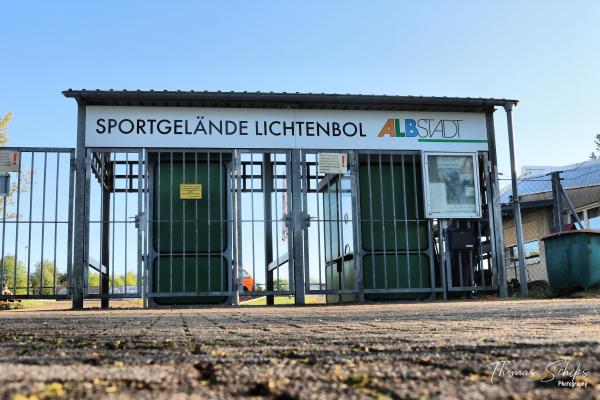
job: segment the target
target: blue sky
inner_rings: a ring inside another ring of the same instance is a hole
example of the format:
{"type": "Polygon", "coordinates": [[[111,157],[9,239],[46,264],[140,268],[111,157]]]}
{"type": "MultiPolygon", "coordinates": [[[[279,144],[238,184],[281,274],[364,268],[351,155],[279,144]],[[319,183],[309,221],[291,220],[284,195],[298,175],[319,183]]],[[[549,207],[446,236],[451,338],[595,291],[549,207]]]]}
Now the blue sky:
{"type": "MultiPolygon", "coordinates": [[[[592,150],[592,138],[600,131],[598,105],[600,89],[600,1],[512,1],[492,2],[470,1],[204,1],[145,1],[23,1],[3,3],[0,30],[3,57],[0,63],[0,114],[13,110],[14,119],[10,126],[11,145],[75,146],[76,102],[63,98],[60,92],[68,88],[82,88],[282,91],[517,98],[521,103],[514,112],[518,165],[553,165],[577,162],[586,159],[592,150]]],[[[502,173],[509,173],[504,111],[495,113],[502,173]]]]}

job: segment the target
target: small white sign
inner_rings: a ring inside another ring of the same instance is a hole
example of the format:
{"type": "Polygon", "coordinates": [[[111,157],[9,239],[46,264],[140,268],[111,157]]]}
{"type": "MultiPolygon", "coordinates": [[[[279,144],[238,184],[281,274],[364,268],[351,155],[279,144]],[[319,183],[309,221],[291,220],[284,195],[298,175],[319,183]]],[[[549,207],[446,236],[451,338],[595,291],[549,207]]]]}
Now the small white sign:
{"type": "Polygon", "coordinates": [[[0,173],[13,172],[18,172],[19,168],[20,152],[11,150],[0,150],[0,173]]]}
{"type": "Polygon", "coordinates": [[[348,171],[347,154],[345,153],[318,153],[318,168],[320,173],[331,174],[343,174],[348,171]]]}

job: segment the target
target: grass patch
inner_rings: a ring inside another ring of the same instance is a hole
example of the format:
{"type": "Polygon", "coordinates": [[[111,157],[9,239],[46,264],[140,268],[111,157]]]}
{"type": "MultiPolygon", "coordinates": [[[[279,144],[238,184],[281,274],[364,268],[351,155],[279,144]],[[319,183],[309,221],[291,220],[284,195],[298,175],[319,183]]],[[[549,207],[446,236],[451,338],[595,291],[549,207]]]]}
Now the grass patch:
{"type": "MultiPolygon", "coordinates": [[[[274,301],[276,305],[295,305],[295,300],[294,296],[275,296],[274,301]]],[[[325,304],[325,296],[305,296],[305,304],[325,304]]],[[[261,297],[250,300],[240,303],[240,305],[250,305],[254,306],[259,305],[266,305],[266,297],[261,297]]]]}
{"type": "Polygon", "coordinates": [[[21,300],[22,308],[26,308],[24,309],[31,308],[35,308],[40,306],[44,304],[46,302],[43,300],[38,300],[24,299],[26,300],[21,300]]]}
{"type": "Polygon", "coordinates": [[[64,301],[58,302],[55,300],[31,299],[20,299],[22,300],[4,301],[0,301],[0,310],[30,309],[41,308],[48,308],[50,305],[53,309],[57,304],[62,304],[57,307],[57,309],[65,308],[64,309],[70,308],[70,301],[64,301]],[[60,306],[64,304],[64,307],[60,306]]]}
{"type": "Polygon", "coordinates": [[[22,309],[35,308],[41,306],[45,302],[42,300],[29,300],[25,299],[27,300],[23,300],[17,301],[19,300],[9,301],[0,301],[0,310],[9,310],[22,309]]]}

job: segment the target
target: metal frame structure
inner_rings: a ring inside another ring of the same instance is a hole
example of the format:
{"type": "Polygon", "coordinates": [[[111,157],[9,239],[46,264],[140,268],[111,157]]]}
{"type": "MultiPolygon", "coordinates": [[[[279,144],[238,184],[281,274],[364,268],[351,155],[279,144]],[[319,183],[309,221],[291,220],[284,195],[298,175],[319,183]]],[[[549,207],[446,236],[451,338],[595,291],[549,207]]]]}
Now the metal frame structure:
{"type": "Polygon", "coordinates": [[[108,307],[109,298],[141,298],[143,291],[142,285],[143,243],[145,230],[139,219],[144,213],[145,195],[148,191],[145,178],[146,162],[144,151],[137,149],[88,148],[86,159],[86,180],[88,200],[84,211],[86,216],[86,234],[88,238],[95,232],[96,225],[99,231],[93,242],[99,242],[98,254],[90,255],[91,247],[89,239],[85,248],[88,268],[84,268],[84,297],[91,299],[101,299],[101,306],[108,307]],[[90,293],[89,274],[90,269],[99,275],[100,283],[98,293],[90,293]],[[118,265],[122,265],[123,285],[116,285],[115,273],[118,265]],[[127,285],[128,275],[135,270],[136,284],[127,285]],[[122,244],[122,255],[116,256],[116,243],[122,244]],[[135,260],[135,268],[128,263],[129,259],[135,260]],[[136,232],[128,234],[131,227],[135,227],[136,232]],[[135,246],[130,246],[135,239],[135,246]],[[91,196],[97,192],[97,197],[91,196]],[[134,290],[129,286],[136,286],[134,290]]]}
{"type": "MultiPolygon", "coordinates": [[[[86,290],[87,270],[89,266],[88,244],[89,238],[90,176],[93,149],[87,149],[85,143],[86,106],[118,106],[224,107],[235,108],[417,111],[485,113],[489,150],[480,156],[484,158],[484,180],[488,236],[486,241],[489,251],[486,261],[494,274],[490,285],[483,279],[479,284],[471,280],[469,285],[456,285],[448,267],[441,273],[436,272],[434,260],[439,256],[442,265],[447,265],[450,256],[447,251],[446,220],[426,220],[431,283],[419,288],[389,288],[387,282],[384,288],[364,289],[364,257],[366,253],[362,244],[359,170],[361,157],[366,157],[370,164],[371,158],[378,158],[380,166],[399,157],[404,165],[404,157],[420,157],[420,153],[401,151],[345,151],[349,158],[349,174],[340,179],[350,183],[351,218],[346,219],[339,209],[331,222],[342,223],[352,220],[352,247],[356,255],[354,269],[355,287],[335,290],[333,294],[355,296],[356,302],[362,302],[371,294],[427,293],[446,297],[452,291],[470,292],[484,290],[498,290],[501,297],[507,295],[503,266],[502,233],[499,203],[499,191],[493,119],[494,107],[505,107],[508,115],[512,165],[514,170],[514,150],[512,144],[512,121],[509,115],[517,100],[500,99],[394,96],[333,95],[317,94],[154,91],[103,91],[69,90],[62,93],[78,101],[78,125],[75,192],[73,268],[71,289],[74,308],[82,308],[84,297],[91,297],[86,290]]],[[[194,154],[229,151],[233,153],[229,174],[227,223],[230,243],[228,257],[229,289],[223,292],[209,291],[205,293],[170,292],[169,296],[202,294],[210,296],[228,295],[232,304],[237,304],[241,295],[267,295],[267,303],[272,305],[272,296],[282,294],[295,295],[296,304],[304,304],[304,294],[331,294],[319,284],[318,289],[311,288],[309,225],[328,222],[318,214],[311,222],[308,200],[311,179],[319,180],[318,174],[310,176],[311,166],[307,156],[319,150],[231,149],[227,150],[209,149],[101,149],[106,152],[140,151],[142,161],[138,166],[138,175],[143,175],[143,187],[138,186],[138,194],[142,191],[140,211],[135,221],[140,228],[138,239],[138,253],[139,265],[145,262],[142,294],[151,298],[161,294],[154,293],[148,267],[158,255],[150,251],[148,233],[153,216],[150,192],[154,190],[149,165],[150,154],[159,152],[194,154]],[[245,266],[244,241],[247,224],[252,230],[258,222],[264,223],[264,236],[273,235],[272,227],[287,226],[289,237],[287,242],[289,287],[284,291],[274,288],[273,271],[284,262],[279,255],[273,257],[273,240],[264,240],[265,291],[254,290],[242,294],[242,272],[245,266]],[[260,182],[262,191],[262,220],[244,216],[245,201],[250,193],[251,201],[255,201],[255,182],[260,182]],[[270,161],[273,154],[285,154],[285,189],[277,187],[280,177],[278,160],[270,161]],[[287,213],[279,215],[278,208],[272,204],[271,193],[286,195],[287,213]],[[261,153],[260,172],[255,172],[256,159],[261,153]]],[[[410,223],[405,210],[397,210],[394,205],[391,224],[410,223]]],[[[409,251],[403,253],[396,248],[391,254],[395,259],[400,253],[409,258],[409,251]]],[[[115,298],[114,293],[100,297],[115,298]]],[[[138,275],[138,286],[143,279],[138,275]]],[[[483,277],[483,268],[477,269],[483,277]]],[[[479,260],[485,259],[480,253],[479,260]]]]}
{"type": "MultiPolygon", "coordinates": [[[[504,264],[499,264],[495,256],[498,252],[495,229],[495,214],[497,206],[494,206],[494,188],[491,173],[485,169],[490,165],[488,152],[480,152],[478,158],[480,182],[479,192],[481,200],[482,219],[475,219],[453,220],[459,222],[458,226],[471,230],[476,227],[476,236],[478,240],[474,249],[464,249],[456,251],[452,255],[447,248],[442,253],[442,263],[445,271],[446,287],[448,292],[493,291],[502,291],[502,287],[504,268],[504,264]],[[452,256],[457,260],[456,266],[449,265],[449,261],[452,256]],[[469,261],[469,266],[465,271],[463,263],[464,258],[469,261]]],[[[440,235],[445,243],[449,244],[448,232],[449,226],[449,219],[440,219],[440,235]]]]}
{"type": "Polygon", "coordinates": [[[73,148],[7,147],[2,149],[20,152],[18,172],[12,172],[8,175],[14,180],[7,196],[3,196],[0,201],[1,209],[0,284],[3,289],[0,293],[0,300],[15,299],[69,299],[69,284],[72,278],[73,212],[74,171],[75,153],[73,148]],[[60,286],[59,273],[64,275],[65,282],[60,286]],[[12,271],[7,271],[9,262],[12,259],[12,271]]]}
{"type": "Polygon", "coordinates": [[[242,253],[247,253],[248,257],[240,258],[240,266],[246,266],[256,280],[257,274],[257,263],[263,266],[261,273],[265,275],[264,287],[255,283],[255,287],[243,292],[244,296],[267,296],[268,303],[273,304],[273,295],[294,295],[296,291],[294,269],[288,256],[294,252],[293,222],[289,212],[293,208],[291,171],[292,151],[262,149],[240,150],[238,157],[240,168],[238,176],[240,181],[235,194],[247,207],[239,210],[239,227],[240,233],[238,246],[242,253]],[[255,238],[262,229],[262,246],[256,244],[255,238]],[[256,256],[258,246],[264,248],[263,257],[256,256]],[[288,280],[287,288],[282,282],[288,280]],[[292,229],[292,238],[288,236],[292,229]],[[281,193],[281,201],[277,198],[281,193]],[[284,231],[288,232],[285,239],[284,231]]]}
{"type": "MultiPolygon", "coordinates": [[[[229,267],[224,281],[221,275],[220,286],[228,288],[224,290],[211,290],[211,267],[207,267],[208,279],[208,290],[202,292],[198,286],[199,257],[219,257],[222,269],[224,259],[227,264],[237,261],[235,244],[236,240],[236,225],[235,210],[239,201],[233,196],[226,196],[227,208],[223,207],[222,202],[219,206],[219,221],[212,220],[210,212],[211,187],[210,182],[210,165],[218,161],[220,180],[224,172],[228,178],[220,182],[220,186],[225,186],[227,194],[233,192],[233,188],[238,186],[237,177],[237,167],[233,151],[226,150],[192,151],[188,149],[165,150],[145,149],[147,166],[146,171],[146,229],[148,238],[145,251],[147,285],[145,294],[148,304],[158,305],[156,299],[167,297],[220,296],[235,297],[237,290],[235,286],[234,273],[229,267]],[[194,177],[189,179],[197,180],[197,167],[205,163],[207,167],[208,184],[206,191],[209,212],[207,216],[198,215],[198,206],[194,207],[194,236],[196,243],[199,239],[198,232],[206,226],[208,233],[208,251],[202,252],[186,249],[186,232],[185,207],[182,203],[182,220],[173,219],[173,205],[171,196],[169,208],[170,215],[165,218],[160,213],[160,197],[155,201],[154,193],[160,193],[161,178],[159,167],[164,161],[167,154],[170,173],[169,181],[170,191],[175,190],[173,186],[173,163],[182,163],[183,179],[185,179],[186,163],[194,162],[194,177]],[[169,223],[169,250],[166,255],[170,258],[170,289],[167,293],[161,292],[159,283],[155,288],[153,269],[156,261],[157,273],[160,277],[161,259],[161,242],[160,229],[156,229],[158,237],[154,238],[152,224],[169,223]],[[220,251],[211,251],[211,224],[215,223],[227,225],[227,240],[220,239],[220,251]],[[183,264],[182,275],[182,286],[184,290],[173,292],[173,266],[172,261],[174,256],[182,259],[183,264]],[[186,257],[195,259],[195,290],[185,290],[186,257]],[[183,236],[183,249],[174,251],[174,234],[173,223],[181,223],[183,236]],[[153,245],[156,239],[157,246],[153,245]],[[221,169],[225,166],[225,171],[221,169]]],[[[218,197],[222,199],[223,193],[218,197]]]]}
{"type": "MultiPolygon", "coordinates": [[[[430,294],[432,298],[437,293],[444,293],[444,288],[436,284],[436,273],[434,265],[434,242],[432,234],[432,221],[424,218],[425,208],[421,208],[423,219],[418,218],[419,209],[411,210],[407,209],[406,191],[412,189],[415,196],[413,200],[415,207],[418,207],[417,195],[422,194],[421,187],[417,187],[417,172],[422,170],[421,152],[417,151],[359,151],[357,157],[366,157],[367,173],[366,179],[369,184],[369,192],[372,191],[375,175],[372,171],[373,158],[379,178],[379,187],[384,188],[387,182],[382,181],[382,167],[389,166],[391,174],[390,186],[393,204],[392,219],[386,219],[382,212],[382,219],[373,218],[376,209],[384,209],[383,195],[380,199],[381,204],[373,204],[371,197],[368,206],[370,218],[365,218],[361,213],[360,222],[370,225],[370,243],[374,243],[374,223],[381,222],[382,237],[386,237],[386,231],[385,222],[392,223],[394,234],[394,248],[387,249],[384,241],[383,249],[379,251],[373,250],[367,251],[361,241],[359,248],[363,272],[364,270],[364,259],[367,254],[374,258],[379,255],[384,257],[384,265],[388,265],[387,258],[392,256],[396,278],[396,288],[390,288],[387,273],[388,268],[384,268],[384,288],[362,289],[363,294],[392,294],[421,293],[430,294]],[[411,256],[416,256],[419,269],[419,287],[411,287],[411,256]],[[402,257],[406,262],[408,287],[400,288],[399,276],[402,271],[398,266],[398,257],[402,257]],[[410,250],[408,224],[415,224],[417,232],[417,250],[410,250]],[[421,231],[420,224],[425,222],[427,226],[427,247],[424,253],[420,237],[421,231]],[[413,183],[412,188],[407,188],[406,179],[409,175],[406,171],[406,158],[408,158],[413,170],[412,177],[413,183]],[[394,168],[396,164],[401,165],[399,178],[403,186],[396,191],[395,185],[394,168]],[[398,248],[398,225],[404,226],[404,250],[398,248]],[[428,284],[423,281],[423,268],[428,269],[430,278],[428,284]],[[420,256],[425,253],[429,260],[428,266],[422,266],[420,256]],[[415,211],[415,219],[410,219],[407,213],[415,211]],[[398,210],[395,206],[399,201],[403,206],[398,210]],[[403,198],[396,198],[396,196],[403,196],[403,198]]],[[[376,280],[376,271],[373,262],[372,267],[373,280],[376,280]]]]}

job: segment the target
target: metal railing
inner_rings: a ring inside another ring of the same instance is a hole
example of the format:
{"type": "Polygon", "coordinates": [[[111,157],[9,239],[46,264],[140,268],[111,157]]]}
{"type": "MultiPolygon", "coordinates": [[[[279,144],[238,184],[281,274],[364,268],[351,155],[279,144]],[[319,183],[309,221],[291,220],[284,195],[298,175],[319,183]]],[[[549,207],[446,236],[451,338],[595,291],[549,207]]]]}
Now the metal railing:
{"type": "Polygon", "coordinates": [[[142,150],[111,149],[88,149],[87,163],[89,200],[86,207],[87,237],[85,250],[88,262],[84,272],[84,293],[86,298],[100,298],[105,302],[110,298],[142,298],[143,277],[142,268],[144,229],[140,229],[140,216],[144,215],[144,200],[147,192],[146,179],[146,161],[142,150]]]}
{"type": "Polygon", "coordinates": [[[9,181],[7,191],[0,201],[0,232],[1,238],[0,253],[0,281],[2,288],[0,299],[55,299],[68,298],[72,262],[73,226],[74,148],[54,148],[4,147],[3,150],[17,152],[19,156],[18,170],[6,174],[9,181]]]}
{"type": "MultiPolygon", "coordinates": [[[[330,175],[319,170],[317,157],[320,151],[282,150],[213,150],[173,149],[165,150],[88,148],[86,154],[85,259],[83,294],[89,299],[144,298],[151,304],[209,302],[236,303],[238,295],[266,296],[271,304],[275,295],[322,295],[330,302],[432,297],[441,293],[497,290],[500,282],[494,255],[496,242],[491,210],[494,199],[489,189],[491,178],[485,171],[487,153],[479,154],[483,219],[448,223],[425,218],[422,187],[422,162],[420,152],[394,151],[344,151],[349,161],[348,172],[330,175]],[[472,248],[447,250],[451,227],[470,231],[476,243],[472,248]],[[201,197],[185,197],[181,184],[191,186],[201,197]]],[[[20,170],[8,174],[11,182],[7,195],[0,200],[2,210],[0,276],[4,288],[0,298],[70,298],[73,241],[74,149],[20,148],[20,170]]]]}

